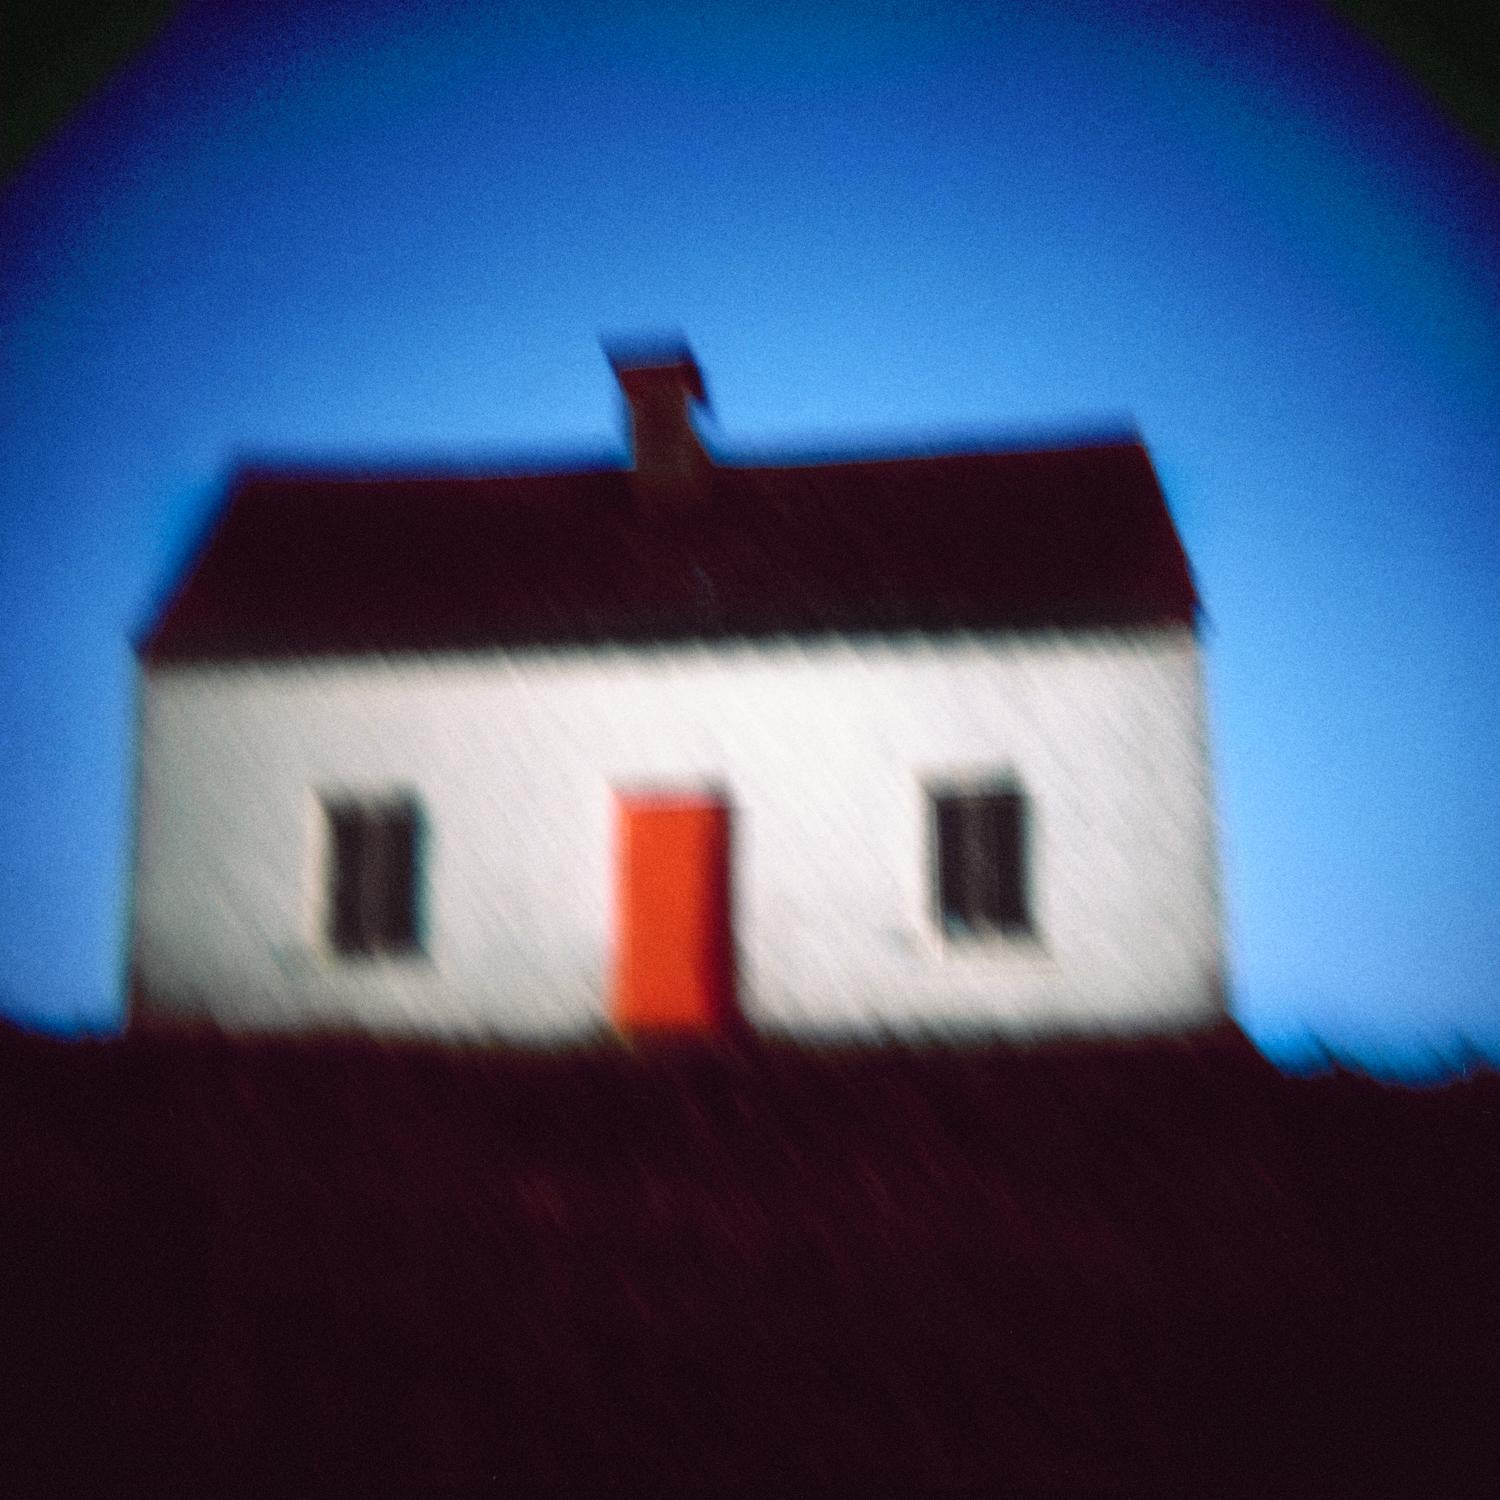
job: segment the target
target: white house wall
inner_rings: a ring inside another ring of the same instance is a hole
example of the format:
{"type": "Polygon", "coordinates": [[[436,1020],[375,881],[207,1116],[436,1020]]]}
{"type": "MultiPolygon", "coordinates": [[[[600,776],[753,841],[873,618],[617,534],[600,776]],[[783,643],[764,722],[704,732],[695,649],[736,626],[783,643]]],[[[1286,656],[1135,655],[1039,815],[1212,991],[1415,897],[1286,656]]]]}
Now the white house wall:
{"type": "Polygon", "coordinates": [[[155,1016],[209,1013],[226,1026],[349,1026],[542,1040],[589,1036],[608,1024],[613,858],[612,788],[718,784],[733,805],[733,892],[741,1003],[749,1021],[766,1030],[820,1033],[1101,1030],[1122,1032],[1213,1023],[1224,1009],[1215,843],[1197,645],[1188,629],[1098,635],[479,655],[274,665],[152,668],[143,682],[132,982],[155,1016]],[[946,942],[933,921],[927,782],[993,773],[1015,776],[1030,796],[1036,941],[946,942]],[[324,795],[413,792],[430,830],[423,871],[428,942],[420,958],[342,959],[325,945],[324,795]]]}

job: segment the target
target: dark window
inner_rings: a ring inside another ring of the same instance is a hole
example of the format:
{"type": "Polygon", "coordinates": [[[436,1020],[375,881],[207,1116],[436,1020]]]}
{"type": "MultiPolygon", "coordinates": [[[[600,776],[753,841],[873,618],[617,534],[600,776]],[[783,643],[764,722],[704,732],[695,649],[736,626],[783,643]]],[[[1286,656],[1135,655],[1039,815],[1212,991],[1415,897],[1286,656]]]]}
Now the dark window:
{"type": "Polygon", "coordinates": [[[419,818],[415,804],[404,800],[375,803],[338,801],[327,804],[331,841],[329,912],[329,938],[336,951],[348,955],[396,953],[418,948],[417,893],[419,818]]]}
{"type": "Polygon", "coordinates": [[[1031,933],[1033,927],[1028,891],[1028,820],[1026,799],[1021,791],[1008,789],[934,792],[933,796],[937,908],[944,930],[953,935],[998,933],[1016,935],[1031,933]]]}

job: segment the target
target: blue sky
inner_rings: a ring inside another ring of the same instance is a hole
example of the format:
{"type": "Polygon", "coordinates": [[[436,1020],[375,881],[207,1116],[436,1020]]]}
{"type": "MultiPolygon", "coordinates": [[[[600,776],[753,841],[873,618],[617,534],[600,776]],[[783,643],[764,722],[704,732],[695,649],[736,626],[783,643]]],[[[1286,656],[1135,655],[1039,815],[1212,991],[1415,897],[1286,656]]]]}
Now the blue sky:
{"type": "Polygon", "coordinates": [[[117,1016],[128,848],[132,670],[127,641],[240,457],[483,459],[619,446],[619,412],[600,336],[681,328],[703,363],[725,453],[1135,423],[1154,454],[1203,588],[1237,1013],[1280,1056],[1310,1031],[1386,1070],[1415,1069],[1466,1034],[1500,1056],[1500,851],[1495,579],[1500,572],[1500,172],[1369,48],[1309,3],[793,4],[220,4],[190,4],[28,164],[0,202],[0,582],[10,627],[0,671],[0,1009],[57,1027],[110,1025],[117,1016]]]}

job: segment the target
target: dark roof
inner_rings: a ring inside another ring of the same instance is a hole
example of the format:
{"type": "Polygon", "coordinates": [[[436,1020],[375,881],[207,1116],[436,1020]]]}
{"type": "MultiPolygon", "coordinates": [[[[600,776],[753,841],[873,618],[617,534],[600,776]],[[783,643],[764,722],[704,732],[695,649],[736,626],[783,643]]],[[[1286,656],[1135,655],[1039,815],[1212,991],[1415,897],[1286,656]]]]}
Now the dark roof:
{"type": "Polygon", "coordinates": [[[493,477],[392,477],[244,471],[232,482],[225,510],[210,539],[139,645],[148,663],[603,642],[638,643],[793,635],[1120,626],[1195,621],[1197,598],[1185,556],[1150,461],[1139,442],[1119,441],[1027,451],[766,467],[715,466],[696,501],[665,513],[640,506],[627,469],[493,477]]]}

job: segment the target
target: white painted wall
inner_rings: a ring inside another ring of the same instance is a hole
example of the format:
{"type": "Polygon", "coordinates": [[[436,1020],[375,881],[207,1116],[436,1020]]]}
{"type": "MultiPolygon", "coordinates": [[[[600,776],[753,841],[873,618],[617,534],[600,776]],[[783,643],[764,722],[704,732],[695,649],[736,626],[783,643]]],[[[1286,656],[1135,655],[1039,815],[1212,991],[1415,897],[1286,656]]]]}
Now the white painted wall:
{"type": "Polygon", "coordinates": [[[717,781],[734,804],[734,897],[743,1010],[761,1029],[821,1034],[1168,1030],[1216,1022],[1224,1012],[1223,952],[1201,674],[1194,636],[1186,628],[1115,633],[592,652],[560,651],[258,666],[154,668],[143,681],[132,978],[156,1017],[208,1012],[228,1027],[337,1026],[549,1040],[591,1035],[606,1025],[612,902],[612,787],[717,781]],[[427,953],[400,960],[340,960],[323,944],[322,793],[412,791],[430,823],[427,953]],[[977,772],[1015,774],[1032,796],[1035,905],[1040,942],[945,943],[934,924],[925,780],[977,772]]]}

